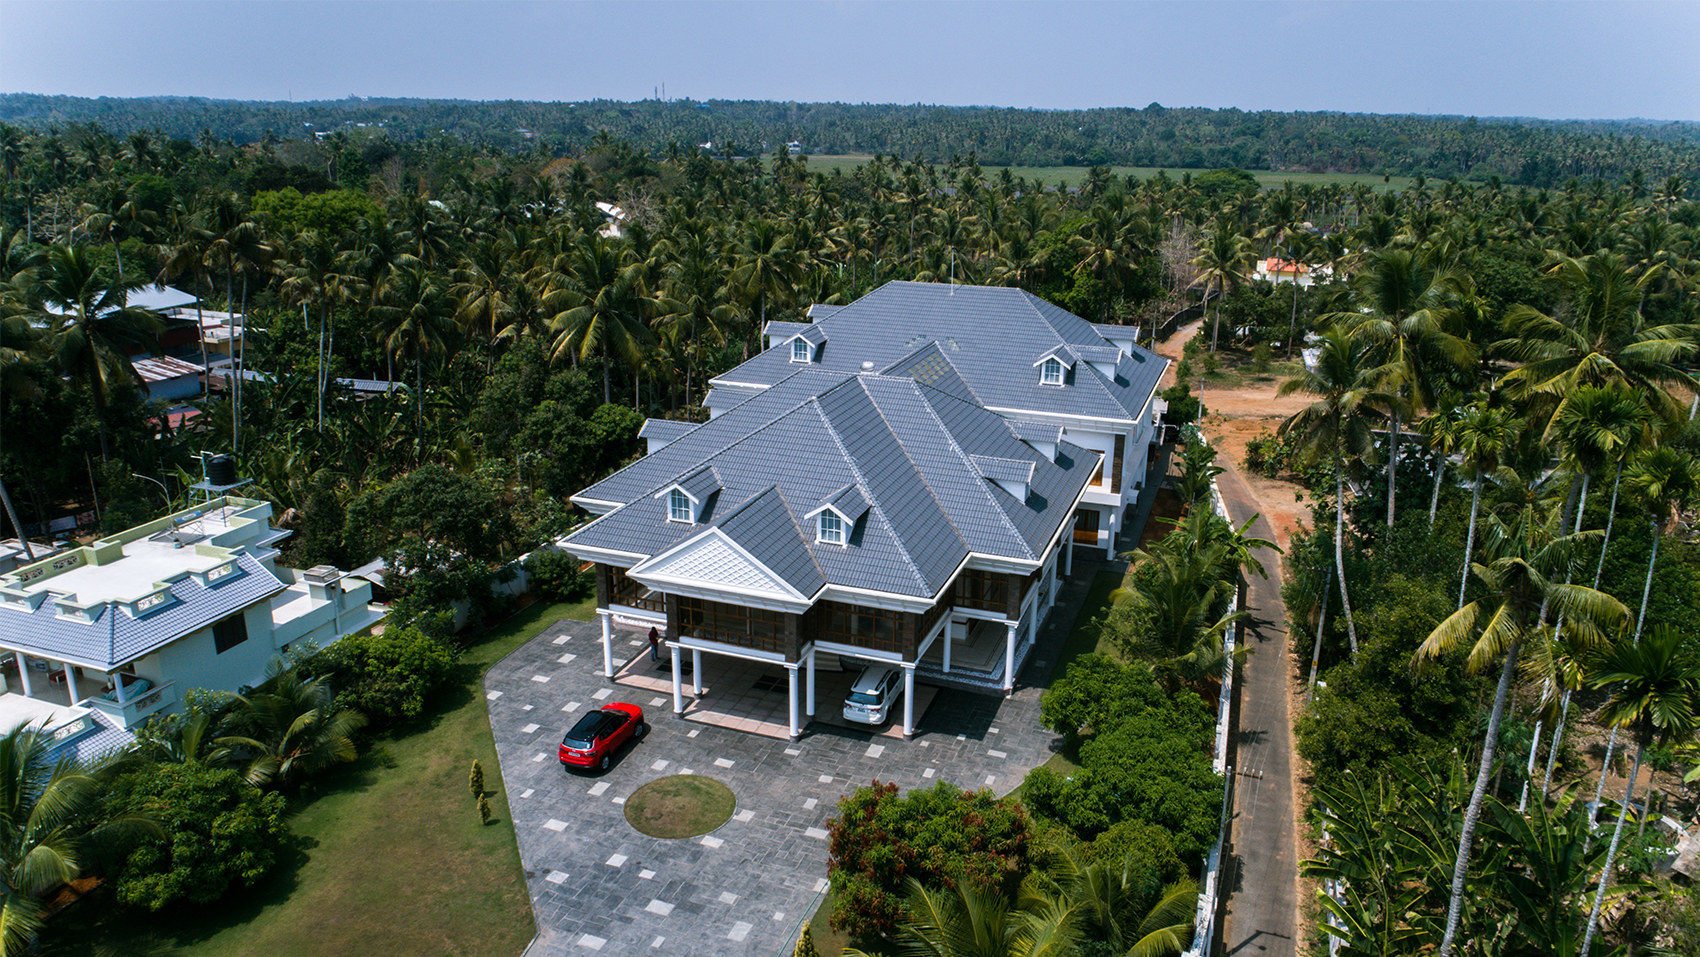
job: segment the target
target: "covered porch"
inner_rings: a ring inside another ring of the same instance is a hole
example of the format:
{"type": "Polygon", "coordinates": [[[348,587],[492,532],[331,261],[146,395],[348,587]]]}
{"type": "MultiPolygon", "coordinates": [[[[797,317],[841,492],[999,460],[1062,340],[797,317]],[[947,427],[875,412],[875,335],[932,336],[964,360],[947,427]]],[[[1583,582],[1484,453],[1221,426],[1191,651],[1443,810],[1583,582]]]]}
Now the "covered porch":
{"type": "Polygon", "coordinates": [[[108,672],[7,649],[0,658],[0,691],[60,707],[80,707],[98,711],[118,727],[131,729],[178,700],[175,683],[139,671],[133,663],[108,672]]]}

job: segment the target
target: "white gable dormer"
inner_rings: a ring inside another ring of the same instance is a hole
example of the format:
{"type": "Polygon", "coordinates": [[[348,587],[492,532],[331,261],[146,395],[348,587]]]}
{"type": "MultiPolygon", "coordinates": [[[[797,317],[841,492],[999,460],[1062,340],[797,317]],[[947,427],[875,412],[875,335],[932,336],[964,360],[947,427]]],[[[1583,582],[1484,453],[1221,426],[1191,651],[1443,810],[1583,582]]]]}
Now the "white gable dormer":
{"type": "Polygon", "coordinates": [[[803,336],[799,335],[790,339],[790,361],[797,363],[813,362],[814,348],[803,336]]]}
{"type": "Polygon", "coordinates": [[[853,529],[870,507],[869,501],[856,484],[850,484],[830,494],[818,505],[804,516],[805,520],[813,520],[816,543],[839,546],[848,546],[853,529]]]}
{"type": "Polygon", "coordinates": [[[1069,372],[1073,366],[1068,357],[1056,350],[1047,353],[1034,363],[1034,367],[1038,369],[1040,385],[1061,387],[1066,384],[1069,372]]]}
{"type": "Polygon", "coordinates": [[[722,488],[719,476],[711,465],[697,470],[681,479],[661,488],[651,497],[663,500],[667,521],[694,524],[701,522],[704,510],[711,496],[722,488]]]}

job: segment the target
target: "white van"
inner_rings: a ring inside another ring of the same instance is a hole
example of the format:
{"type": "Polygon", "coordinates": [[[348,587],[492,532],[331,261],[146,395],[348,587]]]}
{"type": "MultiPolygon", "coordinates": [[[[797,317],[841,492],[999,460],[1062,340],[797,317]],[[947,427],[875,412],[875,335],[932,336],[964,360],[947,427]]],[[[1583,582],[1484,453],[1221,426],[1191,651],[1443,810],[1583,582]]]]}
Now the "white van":
{"type": "Polygon", "coordinates": [[[902,669],[884,665],[871,665],[862,669],[854,680],[844,705],[844,718],[848,721],[865,724],[876,725],[884,723],[891,716],[893,708],[902,695],[902,669]]]}

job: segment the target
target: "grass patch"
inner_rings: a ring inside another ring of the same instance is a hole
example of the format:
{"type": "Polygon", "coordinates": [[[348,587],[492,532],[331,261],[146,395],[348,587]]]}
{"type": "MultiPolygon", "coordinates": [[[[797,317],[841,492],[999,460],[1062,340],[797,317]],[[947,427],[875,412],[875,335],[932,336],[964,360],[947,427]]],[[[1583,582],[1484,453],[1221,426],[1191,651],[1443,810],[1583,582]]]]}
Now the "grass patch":
{"type": "Polygon", "coordinates": [[[1076,613],[1073,627],[1050,677],[1052,681],[1062,678],[1066,673],[1068,665],[1077,657],[1094,652],[1120,658],[1116,651],[1102,636],[1102,630],[1096,623],[1111,606],[1110,593],[1122,585],[1123,577],[1113,572],[1099,571],[1076,613]]]}
{"type": "Polygon", "coordinates": [[[586,620],[595,613],[593,601],[568,604],[535,603],[494,628],[465,651],[452,682],[435,697],[427,716],[362,743],[361,757],[312,782],[292,799],[291,824],[298,846],[259,887],[236,891],[220,904],[154,915],[117,906],[105,888],[57,918],[44,943],[47,954],[62,954],[308,957],[364,957],[371,954],[517,955],[536,934],[514,833],[509,820],[480,679],[489,666],[562,617],[586,620]],[[483,826],[465,783],[474,759],[482,762],[497,820],[483,826]]]}
{"type": "Polygon", "coordinates": [[[646,783],[633,792],[624,805],[624,814],[629,824],[645,835],[665,839],[679,839],[699,836],[714,830],[729,820],[736,806],[734,794],[725,784],[702,775],[673,775],[646,783]]]}

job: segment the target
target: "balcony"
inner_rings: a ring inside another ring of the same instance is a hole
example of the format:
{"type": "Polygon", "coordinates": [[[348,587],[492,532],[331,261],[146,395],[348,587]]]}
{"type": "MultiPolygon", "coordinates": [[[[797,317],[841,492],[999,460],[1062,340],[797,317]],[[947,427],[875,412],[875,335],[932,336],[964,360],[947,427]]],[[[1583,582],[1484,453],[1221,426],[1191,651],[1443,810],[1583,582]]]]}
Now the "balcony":
{"type": "Polygon", "coordinates": [[[77,705],[99,711],[118,726],[128,729],[135,728],[150,716],[168,707],[178,701],[174,680],[161,685],[151,688],[123,704],[96,696],[79,701],[77,705]]]}

